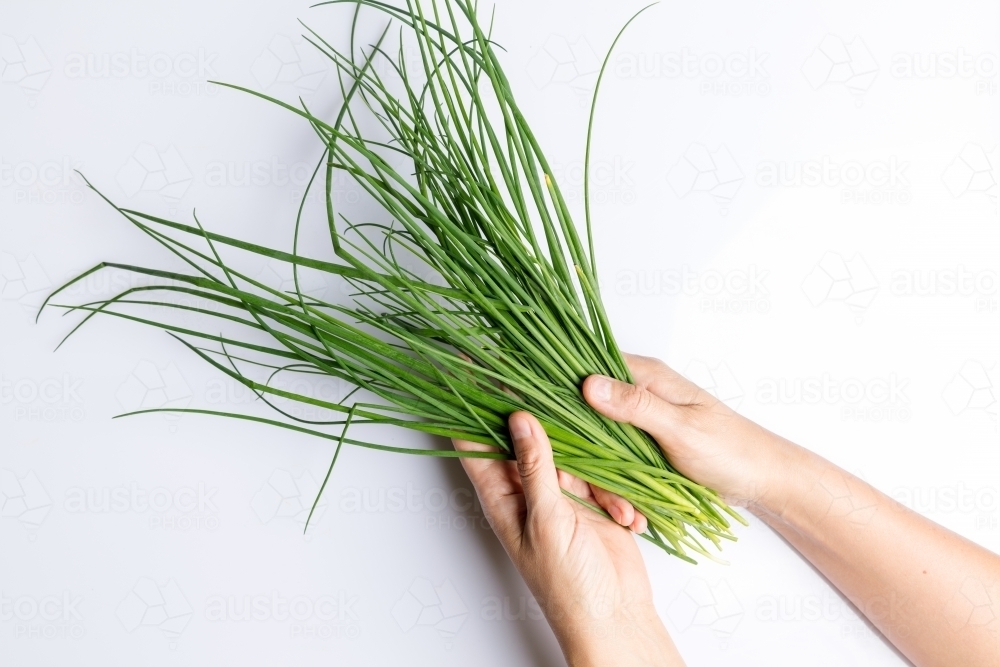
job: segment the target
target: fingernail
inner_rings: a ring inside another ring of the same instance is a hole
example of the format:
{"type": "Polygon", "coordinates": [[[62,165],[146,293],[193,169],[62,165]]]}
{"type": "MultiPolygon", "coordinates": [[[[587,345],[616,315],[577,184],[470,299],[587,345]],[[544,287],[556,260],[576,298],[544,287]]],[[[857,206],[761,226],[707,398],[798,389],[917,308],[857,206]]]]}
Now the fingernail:
{"type": "Polygon", "coordinates": [[[514,440],[522,440],[531,436],[531,428],[529,423],[525,420],[521,418],[510,419],[509,427],[511,436],[514,440]]]}
{"type": "Polygon", "coordinates": [[[612,384],[610,379],[602,376],[595,376],[595,379],[591,381],[592,388],[591,393],[594,399],[603,402],[609,402],[611,398],[612,384]]]}

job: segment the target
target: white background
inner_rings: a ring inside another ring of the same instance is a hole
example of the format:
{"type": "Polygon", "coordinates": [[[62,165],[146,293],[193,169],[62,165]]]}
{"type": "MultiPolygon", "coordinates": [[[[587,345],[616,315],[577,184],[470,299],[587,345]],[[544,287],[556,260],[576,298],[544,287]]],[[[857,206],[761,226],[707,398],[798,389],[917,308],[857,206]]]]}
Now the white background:
{"type": "MultiPolygon", "coordinates": [[[[333,74],[296,40],[299,16],[335,40],[345,36],[344,13],[299,2],[47,3],[6,1],[0,8],[0,288],[0,502],[0,651],[4,664],[493,665],[560,663],[557,646],[477,508],[467,506],[470,487],[456,464],[356,450],[345,451],[308,535],[302,536],[302,515],[330,459],[329,442],[200,416],[110,418],[137,405],[259,411],[242,392],[162,333],[119,320],[95,321],[55,354],[53,348],[72,325],[52,311],[33,324],[35,306],[56,283],[104,259],[170,266],[165,254],[82,186],[74,167],[122,205],[189,220],[192,207],[210,229],[287,248],[302,170],[320,155],[308,125],[265,104],[204,83],[219,78],[330,110],[337,95],[333,74]],[[247,598],[258,600],[256,619],[232,619],[247,598]],[[102,75],[102,60],[116,57],[122,68],[102,75]],[[293,602],[296,619],[283,615],[280,601],[293,602]]],[[[822,454],[951,529],[994,550],[1000,549],[997,412],[998,310],[998,6],[985,2],[813,2],[664,3],[645,14],[622,40],[599,105],[594,156],[598,255],[605,297],[623,348],[666,359],[750,417],[822,454]]],[[[689,665],[905,665],[810,567],[764,526],[754,520],[725,554],[732,565],[685,565],[643,546],[659,608],[689,665]]],[[[499,1],[495,31],[512,84],[563,185],[579,209],[584,131],[598,57],[640,2],[499,1]]],[[[122,285],[122,274],[106,273],[70,295],[80,303],[122,285]]],[[[388,431],[380,441],[421,445],[411,434],[388,431]]],[[[282,279],[261,261],[252,274],[282,279]]]]}

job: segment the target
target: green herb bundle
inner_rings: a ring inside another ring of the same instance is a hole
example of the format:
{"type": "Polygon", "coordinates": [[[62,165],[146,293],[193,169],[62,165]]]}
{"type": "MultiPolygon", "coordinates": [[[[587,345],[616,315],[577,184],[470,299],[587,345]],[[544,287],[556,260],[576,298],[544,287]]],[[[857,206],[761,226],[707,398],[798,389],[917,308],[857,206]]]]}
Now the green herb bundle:
{"type": "Polygon", "coordinates": [[[631,382],[632,377],[613,336],[599,293],[588,205],[586,246],[581,240],[548,162],[515,100],[489,31],[481,26],[471,0],[410,1],[400,8],[375,0],[331,0],[356,5],[349,52],[339,51],[308,27],[306,37],[336,68],[343,98],[335,117],[319,117],[301,101],[297,106],[232,85],[286,109],[310,124],[323,150],[298,210],[290,252],[269,248],[207,231],[195,216],[192,225],[113,206],[128,220],[183,260],[188,272],[104,262],[59,288],[50,298],[95,271],[113,267],[154,279],[103,301],[61,307],[87,315],[71,334],[97,313],[116,316],[165,329],[219,371],[248,387],[281,415],[276,418],[196,409],[174,410],[248,420],[327,438],[337,444],[330,470],[344,444],[431,456],[514,457],[505,419],[519,409],[536,414],[550,437],[557,467],[627,499],[648,518],[647,539],[686,561],[691,551],[713,558],[707,547],[733,538],[728,517],[743,521],[717,494],[679,475],[646,432],[602,417],[586,404],[579,389],[587,375],[602,374],[631,382]],[[363,424],[390,424],[430,434],[492,445],[495,453],[392,447],[347,437],[349,427],[363,424]],[[300,253],[300,229],[309,192],[322,189],[332,257],[321,259],[300,253]],[[356,388],[337,403],[279,388],[270,379],[283,372],[334,377],[356,388]],[[284,291],[236,270],[221,254],[236,250],[289,265],[295,289],[284,291]],[[346,175],[383,211],[384,220],[353,220],[336,205],[335,179],[346,175]],[[383,12],[400,27],[397,46],[388,48],[389,26],[373,46],[355,47],[355,32],[362,6],[383,12]],[[329,303],[300,289],[300,273],[306,270],[336,275],[354,290],[349,304],[329,303]],[[214,319],[245,334],[220,334],[217,328],[190,328],[136,314],[135,306],[176,308],[214,319]],[[277,397],[341,414],[333,421],[307,421],[279,408],[277,397]],[[407,43],[420,58],[414,72],[403,53],[407,43]],[[208,307],[189,305],[193,297],[208,307]],[[406,268],[416,258],[421,268],[406,268]]]}

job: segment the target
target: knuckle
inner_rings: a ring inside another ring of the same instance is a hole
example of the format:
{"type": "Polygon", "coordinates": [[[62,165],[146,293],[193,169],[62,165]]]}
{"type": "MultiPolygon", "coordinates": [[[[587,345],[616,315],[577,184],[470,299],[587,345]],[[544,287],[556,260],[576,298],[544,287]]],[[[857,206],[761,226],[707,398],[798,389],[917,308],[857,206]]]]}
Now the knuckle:
{"type": "Polygon", "coordinates": [[[648,391],[636,385],[627,385],[621,390],[620,399],[620,403],[624,408],[628,414],[640,414],[644,413],[649,409],[651,402],[651,397],[648,391]]]}
{"type": "Polygon", "coordinates": [[[662,380],[668,383],[678,391],[683,391],[691,389],[698,389],[696,384],[679,372],[663,362],[659,362],[658,374],[662,380]]]}
{"type": "Polygon", "coordinates": [[[663,361],[657,358],[652,358],[648,358],[649,362],[654,371],[660,374],[673,374],[675,373],[671,367],[663,361]]]}
{"type": "Polygon", "coordinates": [[[533,452],[523,452],[519,454],[516,462],[519,475],[523,478],[530,478],[537,474],[541,467],[541,461],[539,456],[533,452]]]}
{"type": "Polygon", "coordinates": [[[676,371],[666,363],[659,358],[646,356],[638,356],[637,354],[636,358],[645,368],[646,373],[656,376],[665,377],[670,377],[677,376],[676,371]]]}

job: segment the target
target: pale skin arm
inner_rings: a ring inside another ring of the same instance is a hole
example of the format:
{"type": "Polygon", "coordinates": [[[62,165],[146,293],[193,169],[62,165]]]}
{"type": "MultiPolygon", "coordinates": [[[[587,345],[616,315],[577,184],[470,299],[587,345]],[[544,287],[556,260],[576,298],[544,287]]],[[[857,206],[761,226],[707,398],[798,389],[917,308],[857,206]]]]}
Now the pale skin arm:
{"type": "Polygon", "coordinates": [[[746,507],[778,532],[836,586],[916,667],[995,667],[1000,664],[1000,557],[911,511],[830,462],[770,432],[738,414],[655,359],[631,356],[627,359],[637,381],[635,386],[592,375],[584,385],[584,394],[595,409],[616,420],[630,422],[655,437],[673,464],[685,475],[722,493],[729,501],[746,507]]]}
{"type": "MultiPolygon", "coordinates": [[[[583,385],[584,396],[595,409],[613,419],[631,423],[653,435],[675,467],[688,477],[722,493],[733,504],[744,506],[771,526],[819,570],[917,667],[995,667],[1000,664],[1000,557],[910,511],[839,467],[746,419],[657,360],[628,355],[636,385],[592,375],[583,385]]],[[[612,665],[684,665],[654,609],[649,581],[634,540],[623,528],[561,495],[560,486],[607,509],[620,525],[642,533],[646,520],[624,500],[555,470],[548,440],[535,418],[520,412],[510,419],[518,462],[463,459],[491,524],[541,606],[571,666],[612,665]]],[[[483,446],[458,442],[455,446],[469,450],[483,446]]]]}

